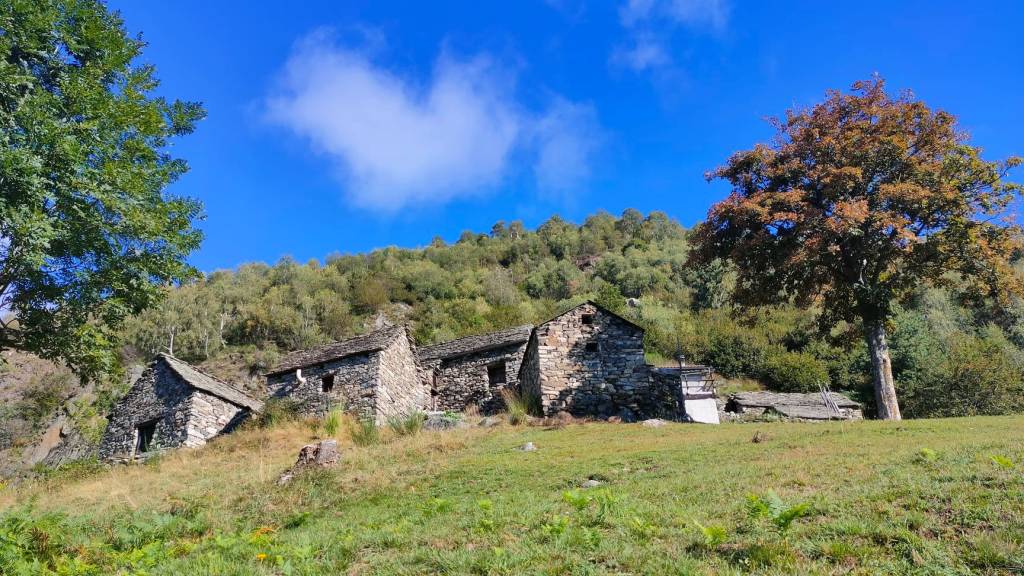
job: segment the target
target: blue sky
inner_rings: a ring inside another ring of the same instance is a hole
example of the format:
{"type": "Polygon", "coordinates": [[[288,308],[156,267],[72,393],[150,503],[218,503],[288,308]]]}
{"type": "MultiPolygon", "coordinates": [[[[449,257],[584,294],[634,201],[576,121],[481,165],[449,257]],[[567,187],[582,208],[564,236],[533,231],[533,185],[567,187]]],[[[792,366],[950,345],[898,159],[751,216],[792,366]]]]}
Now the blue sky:
{"type": "Polygon", "coordinates": [[[174,153],[190,161],[191,170],[172,191],[198,198],[205,204],[205,244],[191,259],[203,271],[292,256],[300,261],[390,245],[423,246],[437,234],[452,242],[462,230],[487,231],[497,220],[522,220],[531,228],[555,213],[577,222],[595,211],[662,210],[688,227],[704,217],[710,205],[728,192],[722,183],[706,183],[702,175],[735,152],[772,136],[763,118],[819,101],[826,92],[879,72],[892,90],[910,89],[933,106],[953,112],[991,160],[1024,153],[1024,3],[1020,1],[802,2],[719,0],[623,0],[603,3],[566,0],[507,2],[323,2],[277,3],[209,1],[143,2],[113,1],[132,33],[140,32],[149,44],[144,60],[157,66],[163,95],[203,102],[209,114],[194,134],[175,143],[174,153]]]}

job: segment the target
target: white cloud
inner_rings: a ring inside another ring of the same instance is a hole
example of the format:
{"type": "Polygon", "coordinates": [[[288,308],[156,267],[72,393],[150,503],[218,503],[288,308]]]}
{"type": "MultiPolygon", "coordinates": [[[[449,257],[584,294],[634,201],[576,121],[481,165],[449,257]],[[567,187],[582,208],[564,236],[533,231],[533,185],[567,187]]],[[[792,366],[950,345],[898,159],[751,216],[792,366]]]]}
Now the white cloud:
{"type": "Polygon", "coordinates": [[[591,105],[575,104],[560,98],[536,124],[537,155],[534,170],[539,186],[544,189],[559,192],[572,191],[587,181],[591,175],[591,160],[604,138],[594,109],[591,105]]]}
{"type": "Polygon", "coordinates": [[[708,29],[718,32],[724,30],[728,23],[730,8],[727,0],[628,0],[626,4],[620,8],[620,18],[624,26],[632,27],[654,18],[664,18],[676,23],[699,29],[708,29]]]}
{"type": "Polygon", "coordinates": [[[673,28],[683,26],[692,30],[720,34],[727,28],[730,14],[729,0],[628,0],[620,9],[620,21],[628,31],[628,45],[615,47],[611,57],[611,63],[638,71],[671,68],[672,61],[667,44],[673,28]]]}
{"type": "MultiPolygon", "coordinates": [[[[569,120],[550,130],[544,129],[551,114],[531,114],[516,102],[514,76],[485,55],[461,61],[444,53],[437,58],[429,80],[423,86],[374,62],[369,52],[339,46],[330,34],[319,31],[300,42],[286,64],[279,88],[267,101],[268,118],[310,141],[314,148],[337,161],[350,199],[359,206],[387,212],[428,200],[437,203],[494,189],[514,167],[520,152],[536,153],[541,164],[547,147],[580,150],[573,172],[586,173],[590,146],[577,141],[592,129],[579,129],[569,120]]],[[[556,173],[555,168],[537,171],[538,175],[556,173]]],[[[593,117],[576,116],[576,120],[593,121],[593,117]]],[[[537,184],[545,185],[546,175],[537,184]]],[[[576,106],[559,102],[558,106],[576,106]]]]}

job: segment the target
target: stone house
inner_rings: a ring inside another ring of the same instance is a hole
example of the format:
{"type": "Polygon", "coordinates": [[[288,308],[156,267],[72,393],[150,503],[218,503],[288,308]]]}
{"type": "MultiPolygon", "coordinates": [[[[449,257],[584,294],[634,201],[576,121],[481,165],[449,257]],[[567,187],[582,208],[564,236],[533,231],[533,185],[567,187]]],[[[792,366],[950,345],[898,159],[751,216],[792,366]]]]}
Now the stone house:
{"type": "Polygon", "coordinates": [[[471,406],[478,406],[483,413],[494,413],[502,408],[501,390],[507,388],[517,389],[519,382],[519,370],[533,326],[523,325],[491,333],[466,337],[419,349],[418,356],[421,377],[430,395],[429,406],[431,410],[462,411],[471,406]]]}
{"type": "Polygon", "coordinates": [[[108,424],[100,444],[98,455],[102,461],[126,461],[143,457],[162,449],[178,447],[199,447],[213,437],[231,430],[252,413],[260,411],[263,405],[260,401],[172,356],[160,354],[146,369],[133,384],[127,394],[119,400],[108,417],[108,424]]]}
{"type": "Polygon", "coordinates": [[[381,424],[393,417],[401,417],[426,408],[428,392],[418,376],[414,344],[406,326],[390,326],[353,338],[289,354],[274,368],[266,374],[269,396],[277,398],[289,398],[297,401],[301,413],[321,415],[336,407],[356,412],[381,424]]]}
{"type": "Polygon", "coordinates": [[[609,417],[618,416],[627,421],[643,418],[680,416],[679,383],[668,378],[655,378],[651,367],[645,361],[643,345],[644,331],[642,327],[592,302],[587,301],[535,327],[528,342],[519,375],[521,393],[535,401],[546,417],[565,410],[575,416],[609,417]]]}

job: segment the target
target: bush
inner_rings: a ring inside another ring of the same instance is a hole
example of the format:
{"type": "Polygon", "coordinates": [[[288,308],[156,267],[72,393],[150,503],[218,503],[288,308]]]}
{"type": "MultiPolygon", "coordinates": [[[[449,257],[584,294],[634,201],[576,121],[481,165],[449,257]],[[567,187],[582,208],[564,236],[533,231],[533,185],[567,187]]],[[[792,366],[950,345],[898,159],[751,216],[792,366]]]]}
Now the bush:
{"type": "Polygon", "coordinates": [[[524,397],[515,390],[506,388],[501,391],[501,396],[505,404],[508,415],[509,421],[512,425],[519,425],[525,423],[529,415],[539,412],[534,405],[535,403],[528,397],[524,397]]]}
{"type": "Polygon", "coordinates": [[[343,418],[343,412],[338,409],[334,409],[327,414],[322,423],[323,432],[328,436],[335,436],[340,429],[343,418]]]}
{"type": "Polygon", "coordinates": [[[420,432],[426,419],[426,414],[417,411],[403,417],[391,417],[388,421],[389,426],[397,435],[401,436],[414,435],[420,432]]]}
{"type": "Polygon", "coordinates": [[[830,384],[828,366],[823,362],[810,354],[802,352],[782,352],[769,356],[764,365],[762,375],[764,382],[769,389],[784,392],[817,392],[822,385],[826,386],[830,384]]]}
{"type": "Polygon", "coordinates": [[[766,338],[750,328],[728,321],[709,325],[705,334],[692,336],[684,342],[687,356],[714,367],[716,372],[727,378],[735,378],[741,376],[756,376],[762,373],[763,364],[768,356],[782,349],[777,346],[771,345],[766,338]]]}
{"type": "Polygon", "coordinates": [[[255,425],[261,428],[273,427],[282,423],[294,421],[298,418],[299,411],[297,401],[287,398],[271,398],[264,403],[263,410],[256,417],[253,421],[255,425]]]}
{"type": "Polygon", "coordinates": [[[350,435],[354,444],[361,446],[368,446],[380,443],[380,434],[379,429],[375,422],[372,418],[362,418],[350,424],[350,435]]]}

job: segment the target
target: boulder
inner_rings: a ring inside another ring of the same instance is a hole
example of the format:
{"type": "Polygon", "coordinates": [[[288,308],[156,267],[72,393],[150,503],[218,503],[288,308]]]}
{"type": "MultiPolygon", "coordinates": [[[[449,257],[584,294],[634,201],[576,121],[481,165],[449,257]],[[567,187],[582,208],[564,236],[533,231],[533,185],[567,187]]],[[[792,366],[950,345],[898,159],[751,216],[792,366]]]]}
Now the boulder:
{"type": "Polygon", "coordinates": [[[470,426],[465,420],[461,414],[446,412],[427,412],[423,425],[423,430],[446,430],[467,428],[470,426]]]}
{"type": "Polygon", "coordinates": [[[669,423],[661,419],[656,418],[652,419],[645,420],[640,424],[645,427],[659,428],[664,426],[669,423]]]}
{"type": "Polygon", "coordinates": [[[519,450],[526,452],[532,451],[536,451],[537,449],[533,442],[528,442],[518,448],[520,449],[519,450]]]}
{"type": "Polygon", "coordinates": [[[314,444],[304,445],[300,450],[295,464],[281,474],[277,482],[279,486],[289,483],[300,471],[313,467],[329,467],[335,465],[340,459],[337,440],[332,439],[326,439],[314,444]]]}

